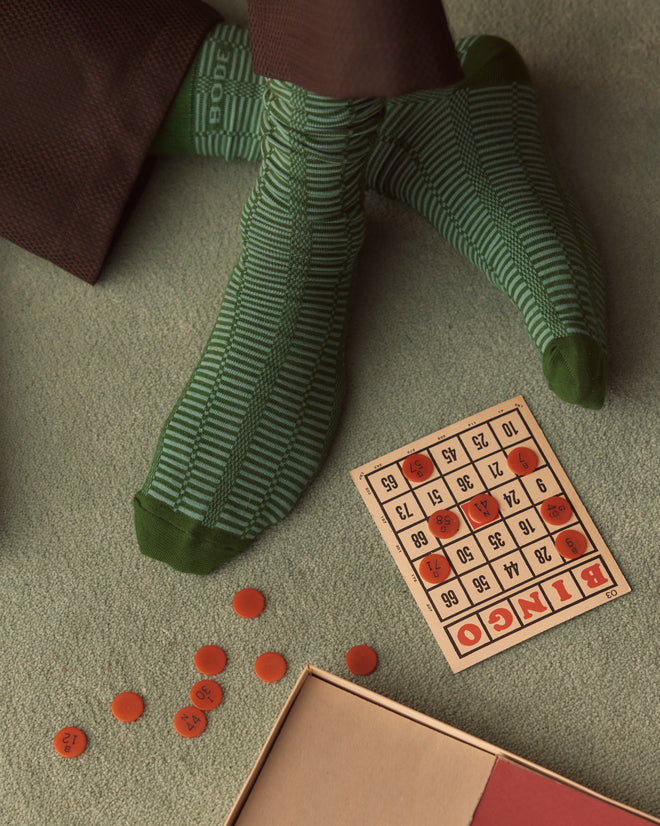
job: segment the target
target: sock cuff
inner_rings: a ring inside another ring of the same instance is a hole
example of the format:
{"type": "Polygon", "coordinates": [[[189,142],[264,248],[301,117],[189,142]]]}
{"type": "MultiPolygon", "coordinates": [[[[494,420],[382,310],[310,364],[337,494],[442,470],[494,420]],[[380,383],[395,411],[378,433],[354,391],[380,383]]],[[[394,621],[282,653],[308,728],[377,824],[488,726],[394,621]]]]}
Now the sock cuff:
{"type": "Polygon", "coordinates": [[[259,128],[265,79],[254,74],[247,30],[237,25],[224,23],[213,28],[197,55],[194,70],[191,74],[190,107],[189,120],[192,132],[191,136],[195,154],[221,157],[229,161],[239,158],[254,162],[258,160],[260,152],[259,128]]]}

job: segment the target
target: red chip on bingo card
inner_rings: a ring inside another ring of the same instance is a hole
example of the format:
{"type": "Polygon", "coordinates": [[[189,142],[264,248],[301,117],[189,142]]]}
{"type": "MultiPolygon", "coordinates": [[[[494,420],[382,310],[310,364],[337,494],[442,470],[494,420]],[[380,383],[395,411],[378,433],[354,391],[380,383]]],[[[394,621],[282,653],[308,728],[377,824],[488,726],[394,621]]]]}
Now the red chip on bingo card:
{"type": "Polygon", "coordinates": [[[563,525],[570,521],[573,512],[569,502],[564,497],[556,496],[552,496],[543,501],[540,509],[541,515],[545,522],[552,525],[563,525]]]}
{"type": "Polygon", "coordinates": [[[428,526],[431,533],[436,537],[440,539],[448,539],[454,536],[458,532],[460,525],[460,521],[456,513],[445,509],[440,509],[432,513],[428,520],[428,526]]]}
{"type": "Polygon", "coordinates": [[[478,524],[486,524],[495,520],[499,514],[499,505],[496,499],[491,495],[484,493],[474,497],[467,503],[466,510],[468,515],[472,521],[478,524]]]}
{"type": "Polygon", "coordinates": [[[564,559],[571,560],[577,559],[585,553],[588,543],[586,538],[583,534],[576,530],[567,529],[558,534],[555,539],[555,546],[558,552],[564,559]]]}
{"type": "Polygon", "coordinates": [[[451,572],[451,567],[449,562],[446,557],[440,554],[433,553],[428,555],[421,560],[418,568],[420,576],[427,582],[433,584],[438,584],[447,579],[451,572]]]}
{"type": "Polygon", "coordinates": [[[538,455],[530,448],[525,446],[513,449],[507,456],[507,462],[509,469],[518,475],[523,476],[534,472],[538,464],[538,455]]]}
{"type": "Polygon", "coordinates": [[[409,481],[416,483],[426,481],[433,473],[433,463],[427,455],[423,454],[414,454],[405,458],[401,466],[403,474],[409,481]]]}

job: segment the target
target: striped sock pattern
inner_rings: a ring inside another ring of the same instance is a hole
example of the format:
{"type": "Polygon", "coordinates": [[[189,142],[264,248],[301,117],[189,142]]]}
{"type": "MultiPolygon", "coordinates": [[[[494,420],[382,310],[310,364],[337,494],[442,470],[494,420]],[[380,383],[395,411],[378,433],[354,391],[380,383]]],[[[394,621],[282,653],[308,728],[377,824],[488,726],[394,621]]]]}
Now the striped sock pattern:
{"type": "Polygon", "coordinates": [[[370,99],[340,101],[319,97],[285,82],[266,81],[262,128],[262,162],[257,182],[241,217],[242,252],[230,278],[213,331],[198,364],[161,433],[149,475],[135,502],[136,524],[141,550],[180,569],[204,574],[245,548],[260,531],[284,518],[316,472],[327,451],[341,410],[346,322],[354,264],[364,237],[364,170],[381,117],[383,103],[370,99]]]}
{"type": "Polygon", "coordinates": [[[265,79],[253,73],[247,30],[232,24],[220,23],[210,31],[199,50],[162,125],[151,149],[153,155],[184,155],[188,154],[221,157],[228,161],[242,159],[254,162],[260,158],[261,117],[265,79]]]}
{"type": "Polygon", "coordinates": [[[459,41],[458,48],[467,79],[450,89],[422,92],[388,101],[385,119],[367,171],[367,183],[380,193],[402,200],[424,216],[452,246],[474,263],[494,285],[506,293],[521,312],[534,344],[542,355],[550,387],[562,398],[592,407],[601,406],[605,375],[605,291],[598,257],[583,218],[559,178],[544,138],[536,95],[520,57],[509,44],[496,38],[476,37],[459,41]]]}
{"type": "MultiPolygon", "coordinates": [[[[588,407],[602,406],[606,381],[605,292],[599,259],[582,215],[558,175],[544,139],[537,98],[524,63],[513,47],[498,37],[474,36],[461,39],[455,45],[467,79],[453,88],[422,92],[386,101],[385,117],[367,168],[367,187],[405,202],[430,221],[444,238],[483,271],[495,286],[506,293],[520,311],[541,357],[549,386],[562,399],[588,407]]],[[[216,28],[199,53],[192,80],[186,80],[174,122],[194,122],[194,140],[187,151],[224,157],[258,159],[260,151],[258,118],[264,81],[252,72],[246,33],[236,27],[222,25],[216,28]]]]}
{"type": "MultiPolygon", "coordinates": [[[[601,345],[605,345],[603,324],[604,296],[602,280],[596,277],[597,261],[587,230],[572,201],[563,191],[549,165],[549,159],[540,140],[535,93],[529,85],[510,87],[496,86],[479,89],[455,89],[441,101],[449,116],[441,118],[430,131],[424,122],[433,108],[433,93],[420,94],[415,102],[418,118],[411,117],[410,101],[396,101],[388,110],[387,128],[394,137],[390,151],[405,144],[404,156],[396,164],[386,155],[392,171],[385,177],[372,172],[380,159],[377,151],[372,157],[369,179],[376,189],[405,201],[430,220],[443,237],[485,273],[494,285],[506,292],[523,313],[532,339],[541,353],[552,339],[574,332],[594,335],[601,345]]],[[[379,149],[389,140],[382,134],[379,149]]]]}

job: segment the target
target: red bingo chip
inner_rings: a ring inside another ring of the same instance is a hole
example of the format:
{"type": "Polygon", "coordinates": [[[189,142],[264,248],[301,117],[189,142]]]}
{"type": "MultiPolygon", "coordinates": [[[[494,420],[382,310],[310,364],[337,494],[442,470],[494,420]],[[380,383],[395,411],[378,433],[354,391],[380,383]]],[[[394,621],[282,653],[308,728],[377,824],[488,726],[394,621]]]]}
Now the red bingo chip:
{"type": "Polygon", "coordinates": [[[179,710],[176,714],[173,721],[175,730],[183,737],[188,738],[194,738],[198,736],[205,730],[207,721],[203,711],[193,706],[188,706],[179,710]]]}
{"type": "Polygon", "coordinates": [[[70,726],[62,729],[56,734],[53,744],[56,752],[61,756],[67,758],[74,758],[80,756],[85,750],[87,743],[87,739],[85,733],[77,727],[70,726]]]}
{"type": "Polygon", "coordinates": [[[115,718],[123,722],[134,722],[141,716],[144,710],[144,702],[141,696],[134,692],[130,691],[126,691],[117,695],[112,702],[111,710],[115,718]]]}
{"type": "Polygon", "coordinates": [[[278,681],[285,675],[287,668],[286,660],[283,656],[276,652],[269,651],[260,655],[255,662],[254,667],[255,672],[259,679],[267,683],[273,683],[278,681]]]}
{"type": "Polygon", "coordinates": [[[460,525],[460,521],[457,515],[452,511],[441,509],[434,512],[428,519],[428,524],[430,532],[436,537],[440,539],[448,539],[454,536],[458,532],[460,525]]]}
{"type": "Polygon", "coordinates": [[[571,560],[577,559],[585,553],[588,544],[585,536],[577,530],[567,529],[558,534],[555,539],[555,545],[558,552],[564,559],[571,560]]]}
{"type": "Polygon", "coordinates": [[[570,521],[573,513],[570,503],[565,498],[558,496],[554,496],[548,498],[542,502],[540,510],[542,518],[549,524],[554,525],[563,525],[570,521]]]}
{"type": "Polygon", "coordinates": [[[212,676],[221,672],[226,667],[227,658],[223,649],[216,645],[211,644],[200,647],[195,654],[194,661],[196,668],[203,674],[207,676],[212,676]]]}
{"type": "Polygon", "coordinates": [[[352,647],[345,655],[345,662],[349,671],[355,675],[360,676],[365,676],[370,674],[376,669],[378,662],[377,652],[371,647],[367,645],[361,644],[352,647]]]}
{"type": "Polygon", "coordinates": [[[192,704],[197,708],[204,711],[211,710],[219,706],[223,698],[223,691],[220,685],[216,681],[209,679],[203,679],[194,684],[190,691],[190,699],[192,704]]]}
{"type": "Polygon", "coordinates": [[[265,599],[262,593],[258,589],[252,588],[244,588],[237,592],[234,597],[232,603],[234,611],[242,618],[254,618],[260,615],[264,609],[265,603],[265,599]]]}
{"type": "Polygon", "coordinates": [[[526,475],[534,472],[538,464],[538,456],[533,450],[527,447],[518,447],[511,451],[507,457],[507,465],[511,471],[520,476],[526,475]]]}
{"type": "Polygon", "coordinates": [[[498,518],[499,512],[499,505],[496,499],[489,494],[482,493],[472,498],[466,505],[466,511],[471,520],[480,525],[488,524],[498,518]]]}
{"type": "Polygon", "coordinates": [[[410,481],[415,483],[419,483],[427,480],[433,473],[434,466],[430,458],[424,454],[413,454],[405,458],[402,464],[402,471],[404,476],[410,481]]]}
{"type": "Polygon", "coordinates": [[[419,573],[422,579],[431,584],[438,584],[446,580],[451,572],[451,567],[449,562],[446,557],[440,554],[428,554],[421,562],[419,566],[419,573]]]}

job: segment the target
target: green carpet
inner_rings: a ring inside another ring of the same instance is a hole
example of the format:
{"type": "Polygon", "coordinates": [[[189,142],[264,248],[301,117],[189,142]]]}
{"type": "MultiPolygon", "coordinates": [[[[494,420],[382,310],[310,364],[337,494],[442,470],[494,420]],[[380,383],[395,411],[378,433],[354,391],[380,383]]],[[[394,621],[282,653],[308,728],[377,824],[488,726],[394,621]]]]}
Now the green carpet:
{"type": "MultiPolygon", "coordinates": [[[[607,280],[611,361],[609,392],[602,411],[589,411],[561,403],[547,390],[536,351],[509,300],[448,248],[422,219],[400,205],[369,195],[367,239],[361,254],[349,352],[349,393],[342,422],[327,465],[289,518],[262,534],[250,550],[207,579],[184,575],[140,555],[135,541],[131,501],[149,466],[159,430],[206,341],[240,245],[239,216],[256,176],[256,166],[195,158],[162,160],[96,287],[88,285],[0,239],[0,682],[1,734],[0,824],[189,824],[223,822],[281,707],[306,662],[347,677],[343,654],[357,642],[376,648],[380,666],[362,684],[635,807],[660,817],[658,669],[660,506],[658,502],[660,379],[657,183],[660,112],[657,15],[650,0],[541,4],[510,0],[504,6],[447,0],[446,7],[455,37],[486,31],[510,39],[524,56],[539,90],[558,164],[581,204],[601,250],[607,280]],[[632,587],[631,594],[453,676],[349,476],[350,469],[519,393],[524,396],[632,587]],[[199,740],[176,735],[171,720],[199,676],[192,661],[197,648],[212,641],[226,649],[229,663],[219,679],[226,695],[199,740]],[[90,739],[84,755],[65,761],[52,750],[53,735],[66,724],[80,726],[90,739]],[[266,649],[280,651],[289,662],[285,679],[270,686],[259,682],[251,671],[255,658],[266,649]],[[249,585],[266,594],[266,611],[255,620],[240,620],[230,607],[234,592],[249,585]],[[123,689],[142,693],[146,713],[133,724],[118,723],[110,712],[111,700],[123,689]]],[[[243,3],[214,1],[232,20],[245,21],[243,3]]]]}

